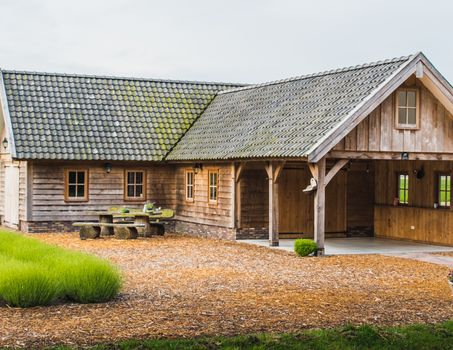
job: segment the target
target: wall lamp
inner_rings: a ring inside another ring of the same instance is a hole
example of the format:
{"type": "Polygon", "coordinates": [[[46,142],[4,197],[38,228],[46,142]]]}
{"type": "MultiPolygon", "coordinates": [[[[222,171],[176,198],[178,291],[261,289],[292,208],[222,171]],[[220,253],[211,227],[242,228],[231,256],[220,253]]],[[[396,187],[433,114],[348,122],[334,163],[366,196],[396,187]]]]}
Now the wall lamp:
{"type": "Polygon", "coordinates": [[[3,148],[6,149],[8,148],[8,140],[5,136],[4,139],[2,141],[3,148]]]}
{"type": "Polygon", "coordinates": [[[105,170],[107,174],[111,173],[112,169],[112,164],[110,163],[105,163],[104,166],[105,170]]]}
{"type": "Polygon", "coordinates": [[[202,164],[198,163],[196,163],[193,169],[194,169],[194,173],[197,174],[203,169],[203,168],[202,164]]]}

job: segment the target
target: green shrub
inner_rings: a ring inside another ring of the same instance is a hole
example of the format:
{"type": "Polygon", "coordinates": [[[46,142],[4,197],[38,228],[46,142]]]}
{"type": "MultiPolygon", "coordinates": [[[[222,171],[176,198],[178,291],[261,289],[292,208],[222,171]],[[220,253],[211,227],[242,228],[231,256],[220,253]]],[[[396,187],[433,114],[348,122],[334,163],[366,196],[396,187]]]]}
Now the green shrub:
{"type": "Polygon", "coordinates": [[[0,298],[4,300],[8,305],[16,307],[27,307],[39,305],[49,305],[57,298],[61,291],[61,287],[57,279],[50,271],[34,264],[30,263],[26,263],[16,260],[2,257],[0,260],[0,298]]]}
{"type": "Polygon", "coordinates": [[[69,299],[82,303],[105,302],[115,297],[119,291],[122,283],[119,271],[108,262],[104,260],[88,254],[68,250],[47,244],[19,234],[6,231],[0,231],[0,299],[13,306],[26,307],[40,305],[48,305],[57,299],[69,299]]]}
{"type": "Polygon", "coordinates": [[[294,246],[294,250],[296,254],[303,257],[309,255],[313,253],[317,250],[317,246],[315,242],[313,240],[307,239],[296,239],[295,242],[294,246]]]}

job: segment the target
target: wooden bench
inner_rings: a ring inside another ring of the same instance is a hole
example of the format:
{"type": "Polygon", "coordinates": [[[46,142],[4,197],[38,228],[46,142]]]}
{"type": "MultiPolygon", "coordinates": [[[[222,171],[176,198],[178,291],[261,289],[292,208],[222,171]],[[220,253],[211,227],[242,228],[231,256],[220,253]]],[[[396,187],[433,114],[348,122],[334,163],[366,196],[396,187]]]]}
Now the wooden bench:
{"type": "Polygon", "coordinates": [[[120,239],[136,239],[138,236],[138,228],[143,228],[146,226],[143,224],[129,223],[115,223],[93,222],[76,222],[72,225],[80,228],[80,239],[84,240],[87,239],[94,239],[100,237],[101,232],[101,228],[106,227],[113,228],[114,232],[114,237],[120,239]]]}

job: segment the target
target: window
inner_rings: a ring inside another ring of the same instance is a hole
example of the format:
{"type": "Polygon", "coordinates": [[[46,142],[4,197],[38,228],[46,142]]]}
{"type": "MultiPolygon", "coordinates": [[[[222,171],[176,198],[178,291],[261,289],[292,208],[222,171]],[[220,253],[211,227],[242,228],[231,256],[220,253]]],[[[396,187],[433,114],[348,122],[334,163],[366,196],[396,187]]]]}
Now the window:
{"type": "Polygon", "coordinates": [[[125,200],[136,200],[141,201],[145,200],[146,186],[146,176],[145,171],[139,170],[125,170],[125,200]]]}
{"type": "Polygon", "coordinates": [[[187,170],[185,174],[186,174],[185,179],[186,177],[186,200],[191,201],[193,201],[194,197],[194,171],[190,170],[187,170]]]}
{"type": "Polygon", "coordinates": [[[407,174],[398,174],[397,177],[397,187],[398,191],[397,195],[398,199],[400,205],[408,205],[409,203],[409,175],[407,174]]]}
{"type": "Polygon", "coordinates": [[[209,197],[208,197],[210,202],[217,202],[218,194],[218,182],[219,176],[218,171],[210,171],[208,172],[209,180],[209,184],[208,193],[209,197]]]}
{"type": "Polygon", "coordinates": [[[88,201],[88,170],[68,169],[65,172],[65,201],[88,201]]]}
{"type": "Polygon", "coordinates": [[[451,194],[451,176],[447,174],[439,174],[438,176],[437,189],[437,194],[438,206],[442,208],[450,208],[451,194]]]}
{"type": "Polygon", "coordinates": [[[418,127],[418,105],[419,95],[417,89],[399,89],[397,92],[396,111],[397,119],[397,127],[402,128],[411,128],[413,129],[418,127]]]}

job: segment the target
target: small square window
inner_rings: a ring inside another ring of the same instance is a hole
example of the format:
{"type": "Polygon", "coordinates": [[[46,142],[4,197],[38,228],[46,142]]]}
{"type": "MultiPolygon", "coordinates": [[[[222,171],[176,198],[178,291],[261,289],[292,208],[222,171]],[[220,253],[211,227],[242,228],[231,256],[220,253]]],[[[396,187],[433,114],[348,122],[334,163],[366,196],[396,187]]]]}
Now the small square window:
{"type": "Polygon", "coordinates": [[[145,171],[141,170],[125,170],[125,192],[124,199],[128,200],[145,201],[146,185],[146,176],[145,171]]]}
{"type": "Polygon", "coordinates": [[[69,170],[65,170],[65,201],[88,201],[88,170],[68,169],[69,170]]]}

